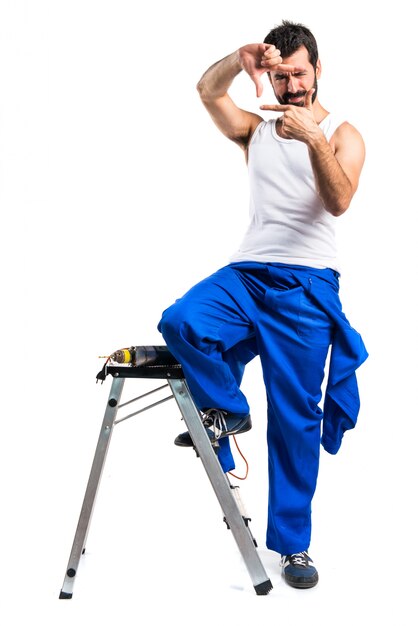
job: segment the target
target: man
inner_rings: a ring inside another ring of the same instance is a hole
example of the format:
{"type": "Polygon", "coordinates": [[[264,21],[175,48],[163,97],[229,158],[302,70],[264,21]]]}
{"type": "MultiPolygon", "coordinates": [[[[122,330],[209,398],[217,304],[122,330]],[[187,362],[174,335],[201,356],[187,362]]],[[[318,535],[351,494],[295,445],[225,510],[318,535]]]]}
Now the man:
{"type": "MultiPolygon", "coordinates": [[[[318,80],[322,72],[315,38],[305,26],[284,21],[266,36],[264,43],[246,45],[208,68],[197,85],[202,101],[219,130],[243,149],[248,165],[250,185],[250,224],[239,249],[232,257],[230,264],[203,280],[164,312],[159,327],[171,352],[180,362],[210,438],[219,445],[219,460],[226,473],[235,467],[227,436],[251,429],[248,402],[239,387],[245,366],[256,354],[260,356],[267,396],[268,415],[267,428],[269,484],[267,547],[281,554],[282,573],[289,584],[302,589],[316,585],[319,575],[308,552],[311,538],[311,505],[318,475],[320,442],[329,453],[338,452],[344,432],[355,425],[360,405],[355,370],[368,356],[361,338],[343,314],[338,294],[339,276],[333,221],[347,210],[357,188],[365,156],[364,142],[358,131],[346,121],[332,116],[318,101],[318,80]],[[240,109],[227,92],[239,72],[245,71],[256,85],[257,97],[262,93],[261,75],[267,74],[278,104],[260,106],[279,115],[265,122],[260,115],[240,109]],[[319,406],[328,350],[332,346],[323,410],[319,406]]],[[[176,445],[193,446],[189,433],[181,433],[175,440],[176,445]]]]}

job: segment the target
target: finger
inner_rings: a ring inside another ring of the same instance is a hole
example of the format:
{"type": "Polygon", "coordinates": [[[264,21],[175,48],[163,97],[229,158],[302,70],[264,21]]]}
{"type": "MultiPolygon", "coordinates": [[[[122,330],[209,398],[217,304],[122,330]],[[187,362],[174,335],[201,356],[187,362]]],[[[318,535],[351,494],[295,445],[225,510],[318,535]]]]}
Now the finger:
{"type": "Polygon", "coordinates": [[[306,93],[305,98],[305,108],[312,109],[313,104],[312,101],[313,95],[315,91],[315,88],[312,88],[306,93]]]}
{"type": "Polygon", "coordinates": [[[259,106],[261,107],[259,108],[263,110],[278,111],[282,112],[290,110],[292,108],[291,105],[280,105],[276,104],[270,105],[267,104],[259,106]]]}
{"type": "Polygon", "coordinates": [[[265,64],[266,65],[273,65],[282,63],[283,59],[280,55],[280,51],[275,46],[271,45],[266,49],[265,49],[261,58],[261,65],[265,64]]]}
{"type": "MultiPolygon", "coordinates": [[[[275,50],[273,54],[267,56],[266,54],[263,55],[260,63],[264,68],[268,69],[272,69],[277,67],[281,67],[283,65],[283,60],[278,50],[275,50]]],[[[284,66],[290,68],[294,66],[288,66],[284,66]]],[[[289,70],[282,70],[285,71],[291,71],[289,70]]]]}
{"type": "Polygon", "coordinates": [[[277,54],[280,55],[280,50],[277,49],[274,45],[275,44],[264,44],[264,49],[263,56],[267,57],[267,58],[277,54]]]}
{"type": "Polygon", "coordinates": [[[260,79],[259,75],[255,74],[257,75],[252,76],[252,79],[255,84],[256,88],[256,96],[259,97],[262,95],[263,91],[263,85],[260,79]]]}
{"type": "Polygon", "coordinates": [[[267,69],[271,71],[276,71],[282,74],[293,74],[303,72],[304,68],[288,64],[282,63],[282,59],[280,57],[280,62],[275,63],[274,59],[270,60],[266,60],[265,62],[261,61],[261,65],[267,69]]]}

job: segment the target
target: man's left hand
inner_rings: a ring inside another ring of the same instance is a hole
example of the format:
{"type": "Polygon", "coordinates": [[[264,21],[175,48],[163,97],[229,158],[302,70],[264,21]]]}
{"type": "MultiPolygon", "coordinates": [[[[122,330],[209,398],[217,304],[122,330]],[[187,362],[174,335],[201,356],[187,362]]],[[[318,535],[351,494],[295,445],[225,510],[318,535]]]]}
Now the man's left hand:
{"type": "Polygon", "coordinates": [[[261,105],[259,109],[281,112],[284,114],[278,119],[277,132],[282,138],[298,140],[308,144],[320,131],[319,127],[314,117],[312,99],[315,89],[313,88],[306,93],[304,106],[298,106],[290,104],[261,105]]]}

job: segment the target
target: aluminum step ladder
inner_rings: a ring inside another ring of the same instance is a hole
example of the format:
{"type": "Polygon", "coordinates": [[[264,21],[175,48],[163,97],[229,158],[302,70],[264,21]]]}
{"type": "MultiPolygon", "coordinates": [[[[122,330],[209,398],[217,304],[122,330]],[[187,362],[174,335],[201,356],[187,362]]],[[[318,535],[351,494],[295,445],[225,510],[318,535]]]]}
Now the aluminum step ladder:
{"type": "Polygon", "coordinates": [[[239,495],[239,488],[231,485],[227,476],[223,471],[216,455],[216,447],[209,438],[201,419],[201,415],[194,403],[181,367],[165,346],[139,346],[115,352],[97,376],[98,380],[104,381],[108,375],[112,376],[112,383],[80,514],[68,563],[59,599],[71,599],[80,560],[85,551],[86,542],[95,502],[114,426],[121,422],[168,400],[175,399],[191,437],[198,457],[202,462],[223,512],[224,520],[231,531],[242,556],[257,595],[267,595],[273,587],[267,575],[256,548],[256,544],[249,527],[249,518],[245,515],[239,495]],[[121,398],[126,378],[164,379],[165,384],[131,400],[121,403],[121,398]],[[169,388],[171,392],[169,396],[148,405],[135,412],[118,418],[119,410],[164,388],[169,388]]]}

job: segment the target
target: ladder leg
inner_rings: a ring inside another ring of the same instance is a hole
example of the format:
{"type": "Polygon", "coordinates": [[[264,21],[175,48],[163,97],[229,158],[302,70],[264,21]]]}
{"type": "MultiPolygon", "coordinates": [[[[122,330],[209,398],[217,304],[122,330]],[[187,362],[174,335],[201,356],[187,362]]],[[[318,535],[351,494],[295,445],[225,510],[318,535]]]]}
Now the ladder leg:
{"type": "Polygon", "coordinates": [[[220,465],[201,420],[200,414],[193,401],[186,383],[185,379],[170,379],[169,383],[179,407],[196,449],[206,471],[224,514],[227,523],[232,532],[253,583],[257,595],[267,595],[272,588],[272,584],[267,575],[254,544],[253,539],[239,509],[228,480],[220,465]]]}
{"type": "Polygon", "coordinates": [[[81,556],[84,551],[93,510],[110,441],[121,395],[124,383],[124,378],[114,378],[112,384],[99,437],[83,502],[68,563],[62,588],[59,597],[61,599],[68,599],[72,598],[72,592],[79,563],[81,556]]]}

